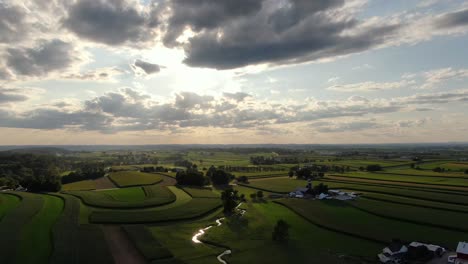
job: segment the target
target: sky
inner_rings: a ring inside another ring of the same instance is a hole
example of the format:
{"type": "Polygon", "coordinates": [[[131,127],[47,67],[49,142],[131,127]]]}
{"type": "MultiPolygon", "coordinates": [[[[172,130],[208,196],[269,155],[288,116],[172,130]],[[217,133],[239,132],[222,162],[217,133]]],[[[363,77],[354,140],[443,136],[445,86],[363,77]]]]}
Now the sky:
{"type": "Polygon", "coordinates": [[[468,142],[468,1],[454,0],[192,0],[30,0],[22,1],[0,0],[0,145],[189,144],[315,143],[322,144],[468,142]]]}

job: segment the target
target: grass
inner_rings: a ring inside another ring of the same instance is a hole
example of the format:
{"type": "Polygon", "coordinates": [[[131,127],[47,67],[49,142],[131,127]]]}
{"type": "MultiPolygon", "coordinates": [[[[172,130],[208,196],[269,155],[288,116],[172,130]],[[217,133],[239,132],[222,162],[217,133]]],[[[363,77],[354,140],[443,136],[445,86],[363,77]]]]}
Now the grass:
{"type": "Polygon", "coordinates": [[[439,210],[432,208],[424,208],[412,205],[395,204],[395,203],[379,201],[370,199],[361,198],[356,201],[350,202],[349,204],[367,212],[388,218],[392,218],[400,220],[412,222],[418,224],[433,226],[462,232],[468,232],[468,214],[463,213],[439,210]]]}
{"type": "MultiPolygon", "coordinates": [[[[12,193],[21,197],[21,201],[20,204],[3,217],[0,227],[0,233],[3,238],[9,238],[7,239],[0,239],[0,263],[16,263],[16,258],[19,253],[19,249],[20,243],[23,237],[22,235],[22,231],[25,225],[42,209],[44,202],[43,197],[39,195],[22,192],[12,192],[12,193]]],[[[43,241],[43,243],[48,243],[47,241],[43,241]]]]}
{"type": "Polygon", "coordinates": [[[173,256],[171,252],[159,243],[149,230],[145,226],[141,225],[124,225],[122,227],[136,247],[145,258],[146,260],[151,261],[164,259],[173,258],[173,256]]]}
{"type": "Polygon", "coordinates": [[[171,203],[175,201],[176,197],[167,187],[157,186],[151,186],[145,189],[147,190],[151,190],[153,196],[147,197],[140,187],[134,187],[129,190],[125,189],[120,189],[104,191],[70,191],[64,193],[72,195],[81,199],[83,203],[89,206],[101,208],[126,209],[145,208],[159,206],[171,203]]]}
{"type": "Polygon", "coordinates": [[[150,185],[158,183],[162,181],[162,178],[156,174],[144,173],[137,171],[121,171],[117,172],[114,172],[109,175],[110,180],[119,187],[128,187],[142,185],[150,185]]]}
{"type": "Polygon", "coordinates": [[[468,196],[462,193],[431,190],[428,189],[405,186],[378,184],[360,182],[334,181],[324,180],[323,183],[329,186],[329,188],[340,189],[344,189],[363,192],[379,193],[381,194],[394,195],[408,198],[412,198],[429,201],[460,205],[468,205],[468,196]]]}
{"type": "Polygon", "coordinates": [[[380,201],[395,203],[400,204],[411,205],[426,208],[431,208],[441,210],[457,212],[468,213],[468,206],[457,205],[453,204],[436,202],[416,199],[401,197],[392,195],[388,195],[376,193],[371,193],[369,192],[364,195],[365,198],[380,201]]]}
{"type": "Polygon", "coordinates": [[[220,195],[213,192],[211,188],[205,188],[187,187],[182,187],[183,190],[188,193],[191,197],[196,198],[220,198],[220,195]]]}
{"type": "Polygon", "coordinates": [[[128,187],[130,188],[115,189],[111,190],[99,191],[113,198],[114,200],[124,202],[136,202],[141,201],[146,199],[146,197],[145,193],[141,187],[128,187]]]}
{"type": "Polygon", "coordinates": [[[16,261],[19,263],[48,263],[50,254],[52,253],[52,228],[62,212],[64,204],[63,200],[54,196],[42,195],[43,205],[40,211],[25,225],[21,229],[21,242],[19,248],[19,254],[17,254],[16,261]]]}
{"type": "Polygon", "coordinates": [[[0,220],[13,209],[19,205],[20,203],[20,199],[18,196],[7,194],[0,194],[0,220]]]}
{"type": "Polygon", "coordinates": [[[80,200],[70,195],[57,194],[53,194],[62,198],[65,202],[65,206],[61,215],[53,228],[53,233],[54,249],[50,258],[49,263],[72,263],[76,264],[81,263],[89,263],[91,259],[93,263],[113,263],[112,257],[109,251],[102,231],[99,226],[86,224],[80,225],[79,221],[80,211],[80,200]]]}
{"type": "Polygon", "coordinates": [[[222,226],[211,228],[202,239],[227,245],[234,251],[233,255],[228,257],[227,261],[234,263],[245,263],[249,262],[266,263],[287,263],[302,262],[314,255],[314,262],[321,263],[337,263],[338,255],[358,255],[373,260],[376,252],[382,248],[379,244],[329,231],[311,224],[293,212],[282,206],[268,201],[268,203],[249,203],[245,205],[247,211],[243,217],[226,220],[222,226]],[[280,218],[290,224],[290,238],[288,244],[279,244],[272,241],[271,235],[275,224],[280,218]]]}
{"type": "Polygon", "coordinates": [[[216,257],[220,252],[219,248],[215,248],[205,244],[196,244],[191,241],[191,237],[201,228],[206,226],[213,221],[207,220],[200,220],[198,221],[194,221],[179,223],[174,223],[170,225],[166,225],[148,226],[148,228],[152,234],[162,245],[170,250],[175,257],[187,263],[196,264],[218,264],[216,257]]]}
{"type": "Polygon", "coordinates": [[[96,186],[94,181],[92,180],[82,180],[84,181],[80,181],[66,184],[62,185],[62,189],[63,191],[82,190],[92,190],[96,189],[96,186]]]}
{"type": "Polygon", "coordinates": [[[327,177],[353,178],[378,180],[391,181],[401,182],[416,183],[432,185],[453,186],[466,187],[468,184],[468,179],[448,177],[421,176],[416,176],[393,174],[367,173],[365,172],[353,172],[351,173],[342,174],[336,175],[327,175],[327,177]]]}
{"type": "Polygon", "coordinates": [[[93,211],[90,216],[90,222],[95,223],[118,223],[122,224],[129,223],[151,223],[166,222],[184,220],[188,220],[203,216],[221,207],[221,201],[217,199],[196,198],[198,199],[193,199],[181,206],[173,207],[166,210],[159,210],[155,211],[151,210],[136,210],[131,212],[119,210],[105,211],[101,210],[93,211]]]}
{"type": "Polygon", "coordinates": [[[377,216],[364,212],[353,207],[344,202],[335,200],[317,201],[313,201],[297,199],[287,199],[276,202],[284,205],[313,223],[335,231],[340,232],[374,241],[384,244],[389,242],[394,238],[399,238],[405,241],[418,241],[431,243],[441,245],[447,248],[451,248],[455,247],[458,241],[462,241],[466,235],[465,233],[452,231],[439,228],[399,221],[377,216]]]}
{"type": "Polygon", "coordinates": [[[80,206],[80,201],[76,198],[72,196],[66,195],[62,195],[58,194],[56,195],[64,200],[64,207],[61,215],[57,221],[53,228],[53,232],[54,249],[50,259],[50,263],[66,263],[79,257],[76,254],[76,249],[79,245],[76,240],[78,228],[78,221],[80,206]]]}
{"type": "Polygon", "coordinates": [[[299,187],[304,187],[307,185],[307,181],[303,180],[298,180],[290,178],[268,178],[270,179],[251,180],[249,184],[240,184],[238,185],[260,189],[271,192],[282,193],[288,193],[294,190],[299,187]]]}

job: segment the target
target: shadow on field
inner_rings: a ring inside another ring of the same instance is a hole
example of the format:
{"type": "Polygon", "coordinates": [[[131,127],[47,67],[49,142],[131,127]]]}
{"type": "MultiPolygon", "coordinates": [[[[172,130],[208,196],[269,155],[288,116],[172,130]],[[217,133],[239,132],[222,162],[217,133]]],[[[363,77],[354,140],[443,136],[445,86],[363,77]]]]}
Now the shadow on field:
{"type": "Polygon", "coordinates": [[[351,206],[347,203],[343,201],[337,200],[324,200],[326,201],[321,201],[330,206],[339,207],[347,207],[351,206]]]}

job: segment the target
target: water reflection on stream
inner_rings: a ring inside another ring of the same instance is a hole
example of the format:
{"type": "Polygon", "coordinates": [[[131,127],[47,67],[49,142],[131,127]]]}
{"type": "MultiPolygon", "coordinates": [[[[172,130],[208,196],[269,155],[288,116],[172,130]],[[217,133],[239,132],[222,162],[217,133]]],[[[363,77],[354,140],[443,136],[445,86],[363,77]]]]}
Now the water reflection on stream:
{"type": "MultiPolygon", "coordinates": [[[[200,241],[199,238],[207,232],[204,232],[210,229],[210,228],[215,227],[214,225],[210,225],[206,227],[202,229],[200,229],[192,238],[193,243],[202,244],[205,242],[200,241]]],[[[217,258],[220,263],[227,264],[227,262],[221,258],[224,256],[232,253],[232,251],[228,249],[229,250],[226,250],[219,255],[218,254],[217,258]]],[[[246,210],[244,209],[239,209],[239,208],[242,204],[241,202],[238,206],[237,204],[236,210],[239,210],[242,217],[245,214],[246,210]]],[[[226,218],[224,217],[220,218],[219,218],[215,221],[218,227],[222,225],[222,222],[220,222],[226,218]]]]}

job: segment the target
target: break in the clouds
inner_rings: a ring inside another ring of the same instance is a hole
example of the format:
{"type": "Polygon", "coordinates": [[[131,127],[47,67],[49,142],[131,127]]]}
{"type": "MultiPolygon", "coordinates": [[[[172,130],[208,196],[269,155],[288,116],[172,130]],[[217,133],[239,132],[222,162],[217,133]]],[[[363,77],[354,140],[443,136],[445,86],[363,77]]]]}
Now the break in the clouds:
{"type": "MultiPolygon", "coordinates": [[[[356,137],[362,140],[377,138],[387,141],[434,141],[467,140],[468,117],[464,110],[468,101],[468,51],[463,44],[468,42],[468,4],[463,0],[441,1],[394,0],[383,5],[367,0],[237,0],[86,0],[26,1],[0,0],[0,136],[6,128],[18,131],[47,130],[52,137],[71,131],[78,136],[93,133],[116,139],[128,133],[145,133],[148,139],[164,134],[169,138],[191,143],[209,142],[213,139],[249,143],[257,142],[302,143],[345,141],[351,144],[356,137]],[[199,142],[186,135],[200,134],[203,142],[199,142]]],[[[9,143],[21,143],[24,138],[14,135],[9,143]]]]}

